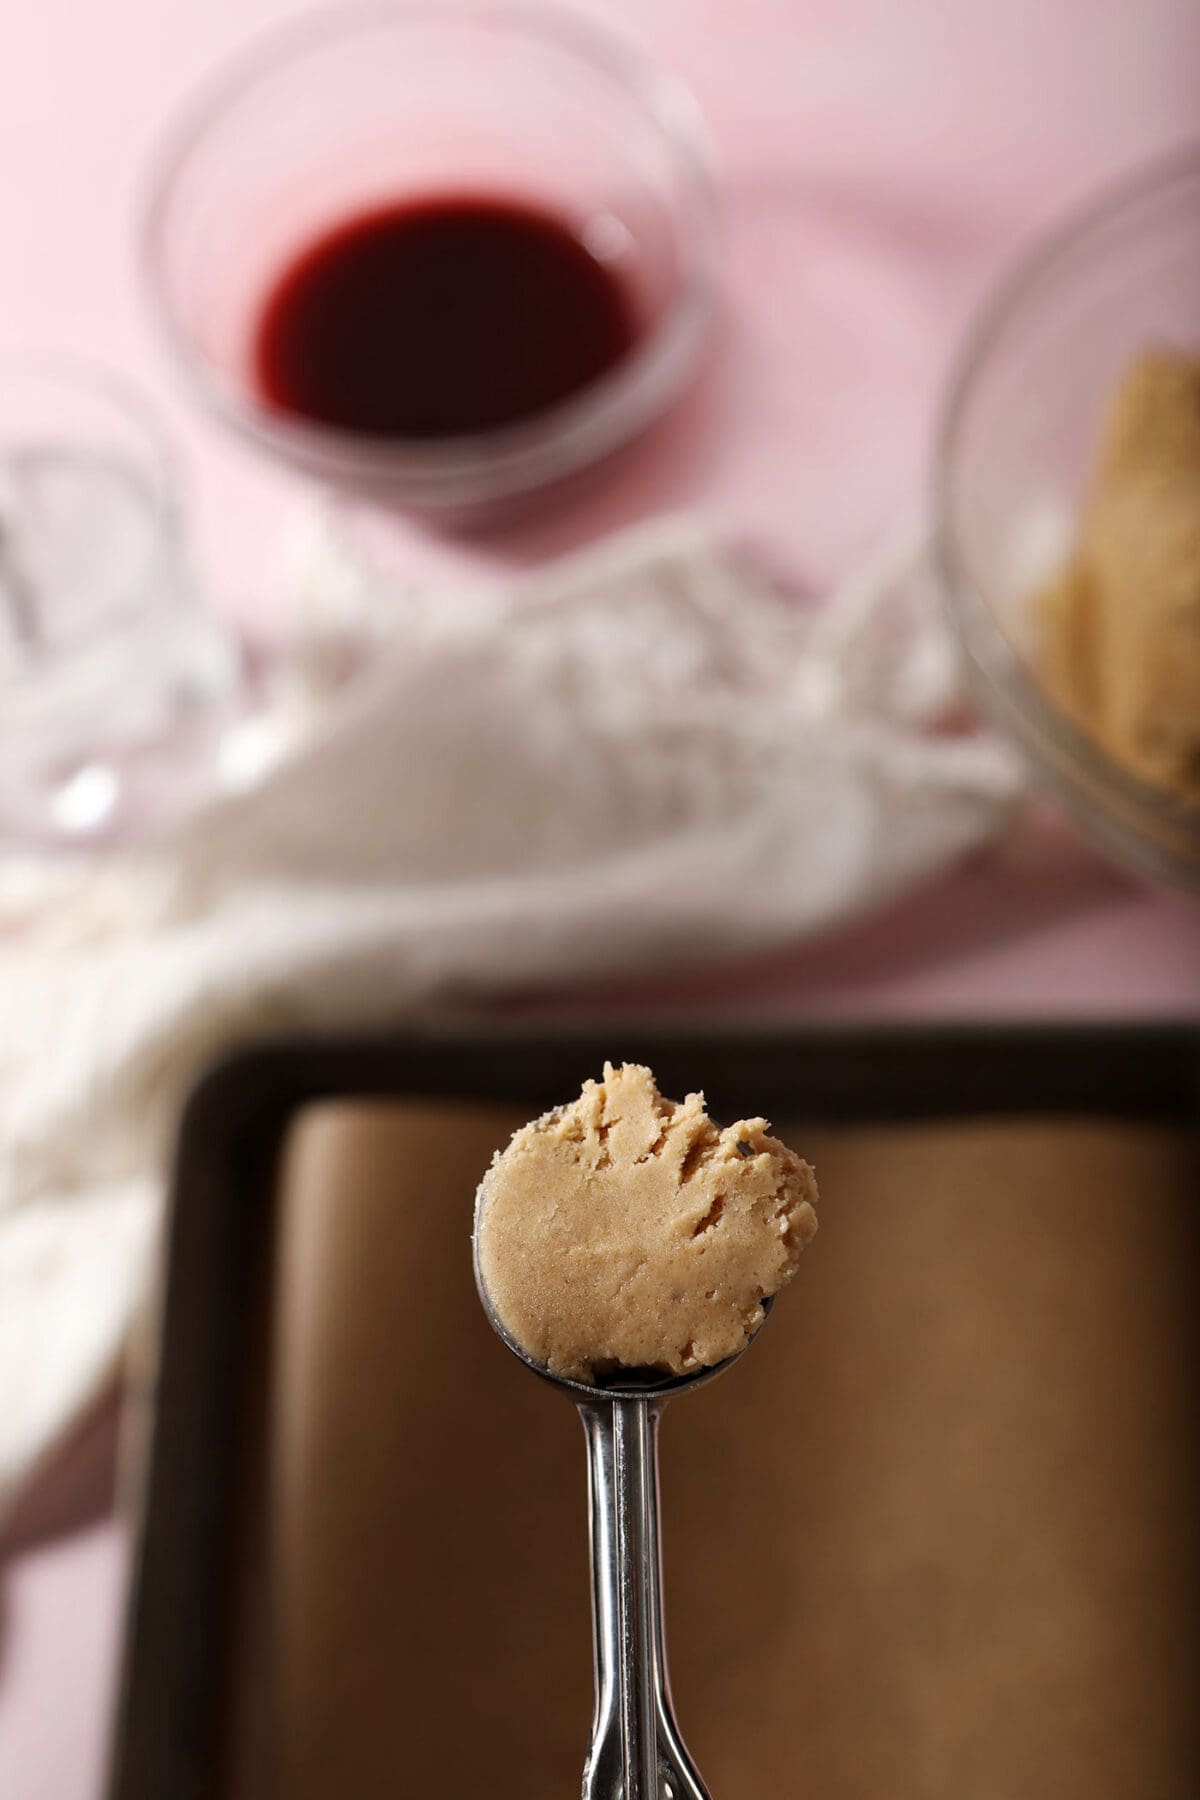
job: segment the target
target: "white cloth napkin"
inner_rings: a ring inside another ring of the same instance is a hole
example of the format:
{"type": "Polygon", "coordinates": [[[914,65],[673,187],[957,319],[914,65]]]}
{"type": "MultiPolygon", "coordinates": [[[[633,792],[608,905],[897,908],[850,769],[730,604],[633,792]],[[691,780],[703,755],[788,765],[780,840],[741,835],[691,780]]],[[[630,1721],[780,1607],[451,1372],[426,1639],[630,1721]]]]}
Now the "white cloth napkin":
{"type": "Polygon", "coordinates": [[[239,1037],[269,1029],[387,1025],[515,986],[661,969],[822,933],[909,888],[997,831],[1019,790],[1012,757],[991,737],[945,729],[961,702],[956,658],[918,543],[903,546],[816,612],[785,601],[753,569],[684,520],[648,527],[540,575],[509,595],[372,592],[319,540],[305,557],[305,627],[291,689],[270,722],[296,741],[255,786],[215,801],[154,852],[77,870],[9,866],[0,893],[0,1510],[113,1370],[146,1279],[161,1207],[165,1159],[182,1096],[205,1062],[239,1037]],[[370,624],[374,651],[354,680],[343,680],[346,646],[370,624]]]}

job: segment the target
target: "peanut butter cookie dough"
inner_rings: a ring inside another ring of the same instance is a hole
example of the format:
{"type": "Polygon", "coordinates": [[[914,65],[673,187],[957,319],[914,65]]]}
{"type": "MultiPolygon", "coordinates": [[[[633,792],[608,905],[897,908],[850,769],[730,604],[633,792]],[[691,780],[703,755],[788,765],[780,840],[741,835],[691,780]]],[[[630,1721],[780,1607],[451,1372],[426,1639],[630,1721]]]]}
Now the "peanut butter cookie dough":
{"type": "Polygon", "coordinates": [[[491,1304],[507,1332],[529,1356],[555,1374],[589,1382],[621,1367],[643,1367],[683,1374],[718,1363],[741,1349],[763,1320],[763,1301],[792,1279],[803,1248],[816,1232],[817,1187],[811,1166],[769,1134],[761,1117],[720,1129],[708,1118],[701,1093],[677,1103],[660,1096],[649,1068],[606,1065],[602,1082],[586,1081],[579,1099],[521,1128],[495,1158],[477,1193],[476,1239],[479,1270],[491,1304]]]}
{"type": "Polygon", "coordinates": [[[1042,674],[1054,698],[1120,762],[1147,781],[1200,806],[1200,359],[1173,352],[1152,350],[1134,361],[1113,394],[1074,555],[1040,601],[1042,674]]]}

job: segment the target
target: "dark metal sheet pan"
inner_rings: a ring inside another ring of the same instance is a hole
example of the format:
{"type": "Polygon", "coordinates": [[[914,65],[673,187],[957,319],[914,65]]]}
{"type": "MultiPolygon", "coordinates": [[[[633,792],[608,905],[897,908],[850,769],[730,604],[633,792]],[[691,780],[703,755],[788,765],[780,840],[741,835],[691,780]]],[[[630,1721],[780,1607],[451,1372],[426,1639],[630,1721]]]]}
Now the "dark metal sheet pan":
{"type": "Polygon", "coordinates": [[[139,1487],[136,1552],[110,1792],[112,1800],[182,1800],[215,1795],[214,1762],[226,1569],[237,1478],[237,1430],[248,1351],[262,1296],[281,1144],[300,1110],[336,1098],[433,1098],[510,1104],[529,1116],[567,1096],[608,1056],[650,1062],[665,1093],[704,1087],[715,1117],[754,1112],[824,1125],[934,1119],[1064,1116],[1161,1121],[1192,1130],[1200,1121],[1200,1032],[1184,1027],[898,1028],[735,1034],[717,1029],[675,1035],[658,1026],[615,1024],[570,1035],[519,1034],[266,1042],[233,1054],[202,1081],[185,1111],[175,1160],[151,1424],[139,1487]]]}

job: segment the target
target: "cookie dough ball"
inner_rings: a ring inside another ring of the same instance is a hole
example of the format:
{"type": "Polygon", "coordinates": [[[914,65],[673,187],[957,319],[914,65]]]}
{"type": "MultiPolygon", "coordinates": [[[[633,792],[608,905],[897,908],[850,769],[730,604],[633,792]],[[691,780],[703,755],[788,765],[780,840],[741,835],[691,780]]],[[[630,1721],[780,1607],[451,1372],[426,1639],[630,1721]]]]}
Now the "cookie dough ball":
{"type": "Polygon", "coordinates": [[[763,1320],[763,1302],[791,1280],[803,1249],[817,1229],[815,1177],[809,1164],[768,1133],[765,1119],[751,1119],[720,1129],[708,1116],[700,1093],[678,1104],[661,1096],[647,1067],[606,1065],[602,1081],[587,1081],[578,1099],[523,1127],[495,1158],[478,1191],[475,1229],[479,1270],[491,1304],[508,1334],[531,1358],[555,1374],[592,1382],[623,1368],[650,1368],[679,1375],[717,1364],[742,1349],[763,1320]]]}

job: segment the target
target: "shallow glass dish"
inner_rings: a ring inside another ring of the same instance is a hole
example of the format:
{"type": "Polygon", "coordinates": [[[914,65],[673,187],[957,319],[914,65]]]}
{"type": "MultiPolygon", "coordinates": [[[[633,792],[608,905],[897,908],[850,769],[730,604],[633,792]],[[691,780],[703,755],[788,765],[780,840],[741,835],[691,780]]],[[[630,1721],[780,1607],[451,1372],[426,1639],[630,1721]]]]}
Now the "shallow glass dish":
{"type": "Polygon", "coordinates": [[[1113,188],[1034,247],[1001,285],[969,334],[945,400],[935,460],[935,547],[956,624],[988,709],[1025,752],[1033,768],[1092,837],[1128,866],[1200,889],[1200,812],[1121,766],[1059,706],[1043,687],[1036,668],[1032,596],[1068,555],[1105,401],[1127,364],[1140,351],[1160,344],[1200,354],[1200,145],[1195,145],[1113,188]]]}
{"type": "Polygon", "coordinates": [[[152,305],[185,381],[206,409],[266,450],[331,485],[419,509],[447,511],[510,499],[574,472],[629,440],[668,407],[694,369],[713,311],[719,248],[716,194],[700,115],[687,92],[601,28],[560,8],[473,0],[400,0],[336,6],[274,30],[229,63],[185,106],[155,164],[146,218],[144,256],[152,305]],[[635,346],[606,373],[553,408],[503,429],[432,441],[374,438],[317,424],[270,407],[258,394],[252,366],[253,337],[265,296],[295,255],[337,223],[374,207],[456,191],[486,192],[534,201],[568,221],[590,247],[598,243],[637,306],[641,327],[635,346]]]}

